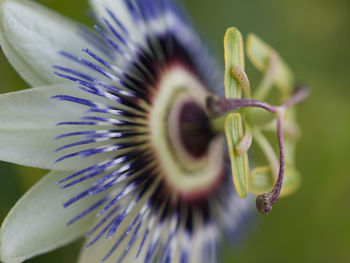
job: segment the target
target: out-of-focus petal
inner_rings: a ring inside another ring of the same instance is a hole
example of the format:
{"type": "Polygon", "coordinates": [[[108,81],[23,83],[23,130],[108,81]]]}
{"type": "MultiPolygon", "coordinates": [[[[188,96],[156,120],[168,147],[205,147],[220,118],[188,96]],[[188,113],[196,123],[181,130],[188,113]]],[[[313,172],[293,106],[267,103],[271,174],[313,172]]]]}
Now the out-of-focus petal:
{"type": "Polygon", "coordinates": [[[20,75],[32,86],[40,86],[65,81],[53,74],[53,65],[63,65],[68,66],[72,63],[57,53],[62,50],[76,54],[80,54],[82,48],[88,47],[86,43],[77,33],[78,24],[32,1],[22,0],[4,0],[0,2],[0,41],[1,47],[11,63],[20,75]]]}
{"type": "Polygon", "coordinates": [[[95,202],[97,197],[93,196],[84,199],[67,208],[63,208],[62,204],[70,198],[86,188],[86,183],[76,185],[70,188],[62,190],[57,182],[70,174],[67,172],[51,172],[41,180],[20,199],[5,219],[1,228],[0,241],[0,252],[1,260],[6,263],[17,262],[22,262],[27,259],[54,249],[69,243],[85,234],[91,227],[96,215],[92,213],[81,219],[67,227],[67,223],[81,212],[85,210],[95,202]]]}

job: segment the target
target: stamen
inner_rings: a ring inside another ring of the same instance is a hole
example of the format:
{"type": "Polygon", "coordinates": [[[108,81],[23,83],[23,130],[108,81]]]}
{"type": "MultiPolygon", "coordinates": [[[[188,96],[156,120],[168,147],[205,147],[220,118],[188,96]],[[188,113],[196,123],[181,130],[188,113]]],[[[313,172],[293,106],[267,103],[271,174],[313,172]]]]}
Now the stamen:
{"type": "MultiPolygon", "coordinates": [[[[272,113],[277,115],[277,133],[280,156],[280,160],[278,178],[273,190],[257,197],[256,202],[257,209],[262,213],[266,214],[271,210],[273,205],[277,200],[281,191],[283,181],[285,166],[285,155],[283,135],[283,118],[286,110],[305,99],[309,94],[308,86],[304,85],[298,89],[294,95],[280,106],[273,106],[263,101],[244,99],[229,99],[212,96],[207,96],[206,103],[207,111],[211,117],[218,117],[230,112],[249,107],[260,108],[264,109],[272,113]]],[[[241,153],[245,151],[249,148],[249,135],[245,138],[243,138],[239,145],[236,147],[241,153]],[[243,151],[240,151],[241,147],[243,151]]],[[[239,71],[238,67],[235,69],[239,71]]]]}
{"type": "Polygon", "coordinates": [[[248,151],[252,143],[252,138],[253,140],[252,134],[249,132],[245,134],[239,143],[236,147],[236,151],[238,155],[238,156],[242,156],[246,154],[248,151]]]}
{"type": "Polygon", "coordinates": [[[241,87],[242,87],[244,94],[246,98],[250,98],[251,97],[251,93],[249,80],[247,75],[244,70],[244,68],[240,65],[238,64],[233,67],[232,72],[233,76],[239,81],[241,87]]]}

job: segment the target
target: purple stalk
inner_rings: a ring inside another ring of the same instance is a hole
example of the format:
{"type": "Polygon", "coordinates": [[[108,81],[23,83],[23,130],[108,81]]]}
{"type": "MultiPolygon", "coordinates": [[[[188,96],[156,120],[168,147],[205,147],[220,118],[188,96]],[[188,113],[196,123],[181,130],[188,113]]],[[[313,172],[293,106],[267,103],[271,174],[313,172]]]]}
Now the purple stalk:
{"type": "Polygon", "coordinates": [[[300,102],[306,98],[309,94],[309,89],[306,87],[302,87],[288,100],[279,107],[271,105],[263,101],[258,100],[240,99],[228,99],[219,97],[215,97],[211,96],[207,97],[206,106],[208,112],[211,117],[218,117],[230,112],[243,108],[250,107],[262,108],[272,113],[277,114],[278,112],[278,108],[287,109],[300,102]]]}
{"type": "Polygon", "coordinates": [[[277,120],[278,132],[277,132],[279,148],[280,156],[280,162],[278,178],[276,183],[272,191],[269,192],[261,195],[257,197],[256,202],[257,209],[262,213],[266,214],[267,213],[271,211],[273,205],[277,200],[280,194],[283,182],[285,167],[285,161],[284,146],[283,133],[282,116],[278,116],[277,120]]]}
{"type": "Polygon", "coordinates": [[[215,118],[223,115],[229,112],[230,112],[243,108],[249,107],[253,107],[262,108],[272,113],[277,113],[277,107],[271,105],[265,102],[257,100],[239,99],[229,99],[214,97],[208,97],[207,100],[207,110],[210,116],[215,118]]]}
{"type": "Polygon", "coordinates": [[[308,97],[310,93],[310,90],[306,87],[308,86],[302,86],[302,87],[298,89],[296,93],[288,100],[284,103],[282,105],[283,108],[287,109],[300,102],[308,97]]]}

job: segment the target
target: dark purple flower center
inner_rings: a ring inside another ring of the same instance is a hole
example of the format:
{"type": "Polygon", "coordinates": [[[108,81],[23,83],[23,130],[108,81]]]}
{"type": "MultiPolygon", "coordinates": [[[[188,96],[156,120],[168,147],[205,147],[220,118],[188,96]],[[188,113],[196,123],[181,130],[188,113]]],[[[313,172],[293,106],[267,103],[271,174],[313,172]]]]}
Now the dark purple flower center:
{"type": "Polygon", "coordinates": [[[186,151],[194,157],[199,158],[206,154],[210,142],[214,135],[212,131],[209,123],[209,119],[205,112],[199,105],[192,101],[193,102],[189,101],[182,104],[179,116],[179,125],[180,135],[181,141],[186,151]]]}

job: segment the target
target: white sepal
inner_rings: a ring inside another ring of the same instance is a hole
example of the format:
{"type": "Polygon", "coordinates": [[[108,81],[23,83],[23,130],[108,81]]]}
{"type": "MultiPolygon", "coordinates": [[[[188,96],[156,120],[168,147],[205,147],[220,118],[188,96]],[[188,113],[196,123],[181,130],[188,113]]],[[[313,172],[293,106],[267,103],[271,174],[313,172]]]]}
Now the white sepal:
{"type": "Polygon", "coordinates": [[[86,126],[82,125],[78,126],[71,125],[63,126],[57,126],[58,122],[79,121],[85,111],[89,109],[88,107],[70,102],[58,101],[50,97],[57,95],[69,95],[94,100],[96,96],[90,96],[86,93],[71,85],[61,84],[29,89],[22,91],[0,95],[0,160],[39,168],[69,171],[76,170],[81,170],[106,158],[105,154],[101,154],[87,158],[83,158],[79,157],[71,158],[55,164],[56,160],[64,155],[93,146],[90,144],[72,148],[55,153],[55,149],[67,144],[81,140],[75,136],[68,138],[56,140],[54,138],[65,133],[87,130],[93,130],[97,127],[86,126]]]}

